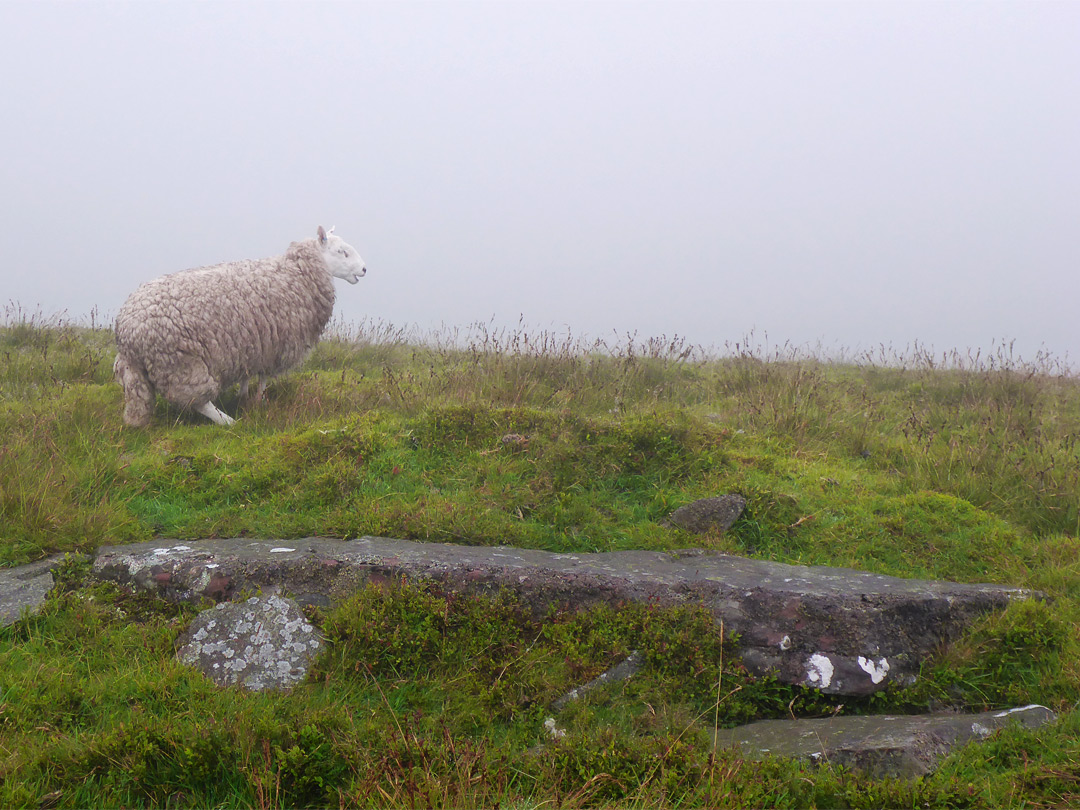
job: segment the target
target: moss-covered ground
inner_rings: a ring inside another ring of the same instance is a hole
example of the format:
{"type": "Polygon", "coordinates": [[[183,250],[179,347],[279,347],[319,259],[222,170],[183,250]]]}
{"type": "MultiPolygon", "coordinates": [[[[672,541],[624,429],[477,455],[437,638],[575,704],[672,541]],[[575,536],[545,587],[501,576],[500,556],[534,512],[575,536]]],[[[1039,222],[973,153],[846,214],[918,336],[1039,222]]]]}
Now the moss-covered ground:
{"type": "MultiPolygon", "coordinates": [[[[449,597],[421,584],[369,590],[314,618],[330,641],[308,682],[286,695],[219,690],[174,660],[173,645],[193,613],[89,580],[84,563],[69,562],[43,611],[0,631],[0,806],[71,807],[350,806],[1068,807],[1080,803],[1080,590],[1080,381],[1046,357],[1023,363],[1002,347],[990,357],[885,352],[840,360],[743,344],[707,353],[676,338],[585,344],[565,336],[484,329],[418,338],[382,323],[336,328],[301,369],[273,383],[266,400],[227,429],[160,405],[150,429],[123,428],[109,330],[10,312],[0,332],[0,563],[13,566],[56,553],[156,538],[358,536],[367,534],[481,545],[505,544],[562,551],[704,547],[784,562],[849,566],[894,575],[1041,588],[1053,601],[1021,604],[981,621],[961,642],[929,662],[913,690],[845,701],[749,677],[700,613],[632,608],[532,619],[506,598],[449,597]],[[915,782],[876,780],[835,767],[748,761],[709,746],[711,730],[759,718],[865,712],[996,708],[1039,702],[1060,712],[1060,722],[1036,731],[1011,730],[949,756],[933,775],[915,782]],[[728,534],[692,536],[661,524],[670,511],[699,497],[742,493],[749,508],[728,534]],[[636,678],[592,692],[557,715],[566,736],[554,740],[544,726],[552,701],[620,660],[639,649],[649,664],[636,678]]],[[[218,404],[234,411],[237,391],[218,404]]]]}

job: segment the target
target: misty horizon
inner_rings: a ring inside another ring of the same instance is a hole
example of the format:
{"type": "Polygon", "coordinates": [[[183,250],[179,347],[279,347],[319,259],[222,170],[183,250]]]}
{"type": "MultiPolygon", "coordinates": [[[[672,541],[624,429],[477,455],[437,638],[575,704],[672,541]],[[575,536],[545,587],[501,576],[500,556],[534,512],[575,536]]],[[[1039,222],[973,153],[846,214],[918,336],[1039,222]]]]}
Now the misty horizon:
{"type": "Polygon", "coordinates": [[[1080,295],[1076,223],[1080,218],[1079,6],[1069,3],[398,3],[8,3],[0,5],[4,89],[0,299],[28,310],[109,319],[139,283],[190,267],[278,254],[325,224],[360,251],[370,272],[357,286],[337,285],[337,321],[393,323],[420,333],[482,324],[604,339],[677,335],[701,347],[733,346],[751,335],[770,344],[851,353],[911,347],[985,355],[1009,347],[1025,359],[1080,355],[1073,308],[1080,295]]]}

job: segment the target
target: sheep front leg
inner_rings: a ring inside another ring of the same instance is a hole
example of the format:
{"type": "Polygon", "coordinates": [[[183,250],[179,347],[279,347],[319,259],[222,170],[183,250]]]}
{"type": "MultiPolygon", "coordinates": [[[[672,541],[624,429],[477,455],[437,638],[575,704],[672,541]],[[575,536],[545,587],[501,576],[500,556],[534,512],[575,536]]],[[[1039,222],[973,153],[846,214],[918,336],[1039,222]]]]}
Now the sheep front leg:
{"type": "Polygon", "coordinates": [[[228,426],[234,424],[235,420],[217,408],[212,402],[209,401],[197,408],[198,412],[217,424],[228,426]]]}

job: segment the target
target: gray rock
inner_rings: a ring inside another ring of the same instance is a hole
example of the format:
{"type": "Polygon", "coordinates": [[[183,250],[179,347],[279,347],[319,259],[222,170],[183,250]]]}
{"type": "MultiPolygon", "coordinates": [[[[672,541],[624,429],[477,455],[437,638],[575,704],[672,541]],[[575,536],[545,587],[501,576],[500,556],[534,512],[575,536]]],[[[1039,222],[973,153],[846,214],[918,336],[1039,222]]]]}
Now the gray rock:
{"type": "Polygon", "coordinates": [[[63,555],[59,555],[27,565],[0,570],[0,627],[11,625],[23,615],[24,611],[35,612],[55,585],[52,571],[63,559],[63,555]]]}
{"type": "MultiPolygon", "coordinates": [[[[583,697],[590,692],[604,685],[625,680],[637,674],[642,668],[645,662],[639,652],[635,650],[625,659],[614,667],[585,684],[572,690],[554,701],[551,707],[552,711],[557,713],[573,702],[583,697]]],[[[544,722],[543,727],[551,738],[558,739],[566,735],[565,729],[559,727],[554,717],[549,717],[544,722]]],[[[536,748],[533,753],[538,753],[540,749],[536,748]]]]}
{"type": "Polygon", "coordinates": [[[568,554],[502,547],[472,547],[367,537],[351,541],[310,538],[295,541],[211,540],[183,544],[151,543],[100,549],[92,567],[97,576],[157,591],[167,598],[191,601],[229,599],[242,590],[286,591],[299,602],[327,606],[370,582],[394,583],[402,578],[434,581],[446,591],[484,592],[511,591],[540,618],[552,608],[565,610],[637,602],[667,606],[702,604],[729,635],[737,632],[743,661],[754,674],[774,673],[783,682],[810,685],[828,693],[865,695],[893,684],[911,683],[921,661],[962,632],[976,616],[1002,609],[1013,599],[1044,598],[1040,593],[1018,588],[902,579],[842,568],[794,566],[700,550],[669,552],[628,551],[568,554]]]}
{"type": "Polygon", "coordinates": [[[886,776],[911,778],[923,775],[934,769],[940,760],[953,749],[969,742],[986,739],[1009,723],[1017,723],[1029,729],[1056,720],[1054,713],[1042,706],[1031,705],[1020,708],[972,714],[951,714],[908,716],[857,716],[822,719],[760,721],[738,728],[719,732],[714,740],[719,747],[738,746],[744,756],[755,760],[770,756],[798,758],[862,770],[879,777],[886,776]]]}
{"type": "Polygon", "coordinates": [[[638,651],[634,651],[628,657],[614,667],[583,685],[574,689],[554,701],[552,705],[552,710],[557,713],[570,703],[581,698],[590,692],[604,685],[625,680],[637,674],[644,665],[644,659],[638,651]]]}
{"type": "Polygon", "coordinates": [[[251,598],[241,603],[223,603],[198,615],[187,632],[178,641],[178,657],[183,663],[194,666],[220,686],[238,685],[253,691],[291,687],[305,678],[311,661],[323,644],[314,627],[308,622],[296,602],[274,595],[251,598]]]}
{"type": "Polygon", "coordinates": [[[693,533],[701,534],[709,531],[726,532],[735,522],[745,509],[746,501],[741,495],[728,494],[723,496],[700,499],[677,509],[668,517],[667,522],[671,525],[693,533]]]}

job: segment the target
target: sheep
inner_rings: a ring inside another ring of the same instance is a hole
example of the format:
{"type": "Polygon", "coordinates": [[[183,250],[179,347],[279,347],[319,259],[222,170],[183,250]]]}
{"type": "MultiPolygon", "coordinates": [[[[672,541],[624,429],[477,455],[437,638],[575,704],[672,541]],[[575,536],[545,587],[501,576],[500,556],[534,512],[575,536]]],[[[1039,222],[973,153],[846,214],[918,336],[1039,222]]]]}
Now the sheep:
{"type": "Polygon", "coordinates": [[[123,421],[138,428],[150,424],[157,392],[174,405],[198,412],[215,423],[226,426],[236,421],[213,404],[221,392],[238,383],[241,389],[241,408],[247,407],[249,380],[258,379],[256,400],[261,397],[269,379],[301,364],[317,342],[331,316],[336,295],[331,276],[356,284],[366,273],[366,266],[354,248],[320,225],[315,238],[292,243],[284,255],[258,260],[245,260],[186,270],[149,281],[135,290],[120,309],[114,322],[117,351],[113,372],[124,393],[123,421]]]}

